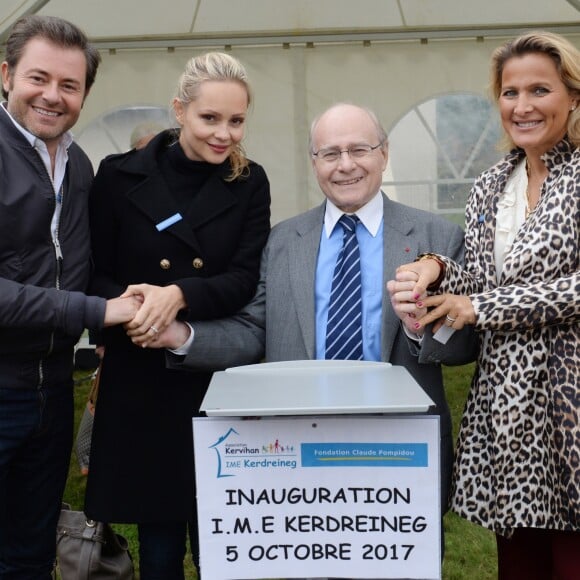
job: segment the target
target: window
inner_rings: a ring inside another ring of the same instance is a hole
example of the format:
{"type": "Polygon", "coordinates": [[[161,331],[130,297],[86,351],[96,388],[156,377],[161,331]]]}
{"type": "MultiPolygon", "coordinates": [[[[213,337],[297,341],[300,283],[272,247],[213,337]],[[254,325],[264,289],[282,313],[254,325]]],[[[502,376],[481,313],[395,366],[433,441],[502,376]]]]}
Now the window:
{"type": "Polygon", "coordinates": [[[152,124],[160,130],[166,128],[175,126],[173,115],[168,108],[153,106],[129,106],[105,113],[93,121],[76,136],[76,140],[88,155],[96,169],[100,161],[107,155],[126,151],[131,148],[131,135],[135,128],[143,124],[152,124]]]}
{"type": "Polygon", "coordinates": [[[502,153],[496,148],[501,134],[499,117],[494,106],[481,96],[467,93],[439,96],[414,107],[396,123],[389,136],[389,164],[384,176],[383,187],[389,197],[411,206],[446,215],[453,222],[463,225],[465,205],[475,177],[500,159],[502,153]]]}

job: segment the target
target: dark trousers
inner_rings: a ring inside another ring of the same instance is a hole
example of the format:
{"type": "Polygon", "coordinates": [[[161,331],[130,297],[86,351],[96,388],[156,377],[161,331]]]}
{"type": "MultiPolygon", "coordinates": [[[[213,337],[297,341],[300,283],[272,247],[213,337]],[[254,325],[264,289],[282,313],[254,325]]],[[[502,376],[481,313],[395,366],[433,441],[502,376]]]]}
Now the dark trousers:
{"type": "Polygon", "coordinates": [[[36,389],[2,388],[0,376],[0,580],[46,580],[50,578],[55,558],[56,527],[67,477],[73,437],[73,393],[71,385],[36,389]]]}
{"type": "Polygon", "coordinates": [[[150,523],[138,525],[139,543],[139,554],[140,576],[141,580],[184,580],[184,569],[183,564],[186,551],[186,543],[188,529],[193,562],[199,570],[198,535],[196,522],[178,522],[150,523]]]}
{"type": "Polygon", "coordinates": [[[498,553],[498,580],[577,580],[580,576],[580,532],[569,532],[531,528],[520,528],[515,530],[513,536],[509,539],[496,534],[498,553]]]}

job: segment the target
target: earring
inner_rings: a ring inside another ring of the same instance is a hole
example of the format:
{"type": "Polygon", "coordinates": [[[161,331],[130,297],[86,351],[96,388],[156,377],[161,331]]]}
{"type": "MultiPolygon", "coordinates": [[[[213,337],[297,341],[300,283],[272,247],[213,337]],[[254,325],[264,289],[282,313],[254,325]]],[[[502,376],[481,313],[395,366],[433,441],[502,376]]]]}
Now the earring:
{"type": "Polygon", "coordinates": [[[576,105],[572,105],[570,109],[570,111],[574,111],[576,109],[576,105]]]}

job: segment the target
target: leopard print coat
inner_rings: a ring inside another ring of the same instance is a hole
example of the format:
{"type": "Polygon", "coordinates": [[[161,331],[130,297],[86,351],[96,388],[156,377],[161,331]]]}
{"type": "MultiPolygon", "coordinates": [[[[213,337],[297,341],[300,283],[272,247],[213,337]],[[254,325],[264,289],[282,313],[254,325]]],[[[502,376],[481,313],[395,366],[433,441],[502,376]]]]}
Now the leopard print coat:
{"type": "Polygon", "coordinates": [[[517,526],[562,530],[580,530],[580,439],[579,420],[580,398],[580,280],[579,273],[580,187],[580,150],[565,139],[543,157],[549,171],[539,203],[521,227],[507,255],[499,285],[496,277],[494,246],[496,209],[510,175],[525,153],[516,149],[477,179],[471,192],[466,211],[466,240],[465,269],[447,259],[446,278],[438,291],[470,295],[476,315],[476,330],[480,332],[481,348],[459,433],[451,502],[452,508],[459,515],[508,537],[517,526]]]}

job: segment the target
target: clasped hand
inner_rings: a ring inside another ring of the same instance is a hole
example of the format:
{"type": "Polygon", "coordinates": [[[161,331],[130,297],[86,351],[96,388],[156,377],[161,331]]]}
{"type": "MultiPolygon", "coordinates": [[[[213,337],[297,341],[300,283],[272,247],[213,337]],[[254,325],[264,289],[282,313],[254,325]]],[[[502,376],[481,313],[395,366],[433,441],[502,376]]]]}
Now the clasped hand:
{"type": "Polygon", "coordinates": [[[134,296],[143,302],[133,319],[123,325],[134,344],[144,347],[150,346],[157,342],[162,334],[175,319],[179,311],[187,306],[181,289],[176,285],[161,287],[143,283],[129,286],[120,297],[134,296]]]}
{"type": "Polygon", "coordinates": [[[134,344],[144,347],[151,346],[160,347],[169,346],[164,343],[170,339],[171,329],[176,328],[175,319],[179,311],[187,306],[181,289],[176,285],[162,287],[143,283],[128,286],[120,297],[107,301],[107,309],[105,317],[105,326],[111,326],[115,324],[123,324],[124,328],[134,344]]]}
{"type": "Polygon", "coordinates": [[[396,274],[395,280],[390,280],[387,284],[387,289],[390,295],[391,304],[396,314],[400,319],[408,332],[412,334],[422,335],[423,331],[416,326],[418,319],[419,320],[427,314],[427,308],[422,308],[417,305],[418,298],[425,298],[427,294],[421,294],[415,298],[414,290],[417,284],[418,276],[417,272],[410,270],[398,270],[396,274]]]}
{"type": "Polygon", "coordinates": [[[433,333],[444,325],[460,330],[466,325],[473,325],[476,321],[475,312],[470,297],[451,294],[428,295],[427,287],[436,280],[439,274],[439,267],[434,260],[423,260],[402,265],[397,269],[395,279],[388,282],[387,286],[394,311],[401,320],[409,332],[422,335],[426,326],[433,323],[433,333]]]}

